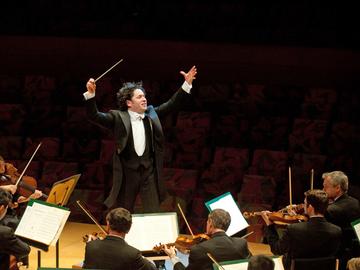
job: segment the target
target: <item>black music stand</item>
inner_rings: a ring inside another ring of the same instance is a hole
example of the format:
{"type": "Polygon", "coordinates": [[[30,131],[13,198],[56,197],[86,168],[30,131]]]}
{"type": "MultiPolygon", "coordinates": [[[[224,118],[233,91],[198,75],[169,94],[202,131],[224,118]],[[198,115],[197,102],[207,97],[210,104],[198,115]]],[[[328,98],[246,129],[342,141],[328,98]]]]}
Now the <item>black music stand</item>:
{"type": "MultiPolygon", "coordinates": [[[[70,197],[81,175],[82,174],[77,174],[72,176],[71,176],[62,180],[58,181],[54,183],[53,184],[46,201],[47,203],[51,203],[60,206],[64,206],[67,204],[70,197]]],[[[59,268],[59,239],[56,243],[56,268],[59,268]]],[[[42,251],[38,250],[38,268],[42,267],[41,266],[41,252],[42,251]]]]}

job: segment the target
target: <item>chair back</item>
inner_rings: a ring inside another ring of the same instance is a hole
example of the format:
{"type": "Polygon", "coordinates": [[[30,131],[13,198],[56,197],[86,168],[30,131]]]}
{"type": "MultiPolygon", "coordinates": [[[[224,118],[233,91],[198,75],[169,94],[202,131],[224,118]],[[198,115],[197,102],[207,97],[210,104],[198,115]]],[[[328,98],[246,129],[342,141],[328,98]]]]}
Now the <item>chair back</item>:
{"type": "Polygon", "coordinates": [[[338,270],[339,265],[339,261],[337,258],[333,257],[321,257],[317,258],[302,258],[292,259],[291,262],[291,270],[332,270],[330,269],[338,270]]]}

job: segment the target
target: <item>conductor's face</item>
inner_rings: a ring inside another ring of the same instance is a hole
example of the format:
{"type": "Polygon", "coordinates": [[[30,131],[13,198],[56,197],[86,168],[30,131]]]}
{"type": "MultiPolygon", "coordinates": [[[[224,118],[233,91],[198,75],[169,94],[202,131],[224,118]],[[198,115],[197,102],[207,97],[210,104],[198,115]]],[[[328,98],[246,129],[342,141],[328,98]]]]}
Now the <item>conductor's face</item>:
{"type": "Polygon", "coordinates": [[[131,100],[127,100],[127,105],[129,109],[130,110],[141,114],[145,112],[147,108],[147,101],[145,95],[143,91],[139,89],[135,89],[137,90],[134,90],[131,100]]]}

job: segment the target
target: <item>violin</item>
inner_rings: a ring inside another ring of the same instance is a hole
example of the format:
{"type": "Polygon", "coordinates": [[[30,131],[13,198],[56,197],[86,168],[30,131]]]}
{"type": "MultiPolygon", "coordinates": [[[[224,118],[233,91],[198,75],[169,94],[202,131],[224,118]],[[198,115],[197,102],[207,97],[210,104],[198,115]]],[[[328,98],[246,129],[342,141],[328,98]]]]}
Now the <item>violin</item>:
{"type": "MultiPolygon", "coordinates": [[[[36,179],[30,176],[26,176],[24,175],[19,183],[19,187],[17,191],[18,194],[25,197],[29,197],[32,193],[34,193],[37,187],[37,183],[36,179]]],[[[9,163],[5,163],[5,171],[1,173],[2,175],[0,185],[12,185],[16,184],[18,178],[19,178],[20,174],[19,174],[17,169],[13,164],[9,163]]]]}
{"type": "MultiPolygon", "coordinates": [[[[279,211],[275,212],[271,212],[267,214],[270,220],[271,221],[275,224],[280,225],[287,225],[295,223],[303,222],[308,220],[308,217],[304,215],[298,214],[294,211],[289,211],[289,208],[284,208],[279,211]]],[[[261,215],[261,212],[244,212],[243,214],[244,218],[248,219],[248,218],[261,215]]]]}
{"type": "Polygon", "coordinates": [[[107,235],[102,232],[94,232],[91,234],[85,234],[83,237],[83,242],[86,243],[92,240],[99,239],[99,240],[103,240],[106,236],[107,235]]]}
{"type": "Polygon", "coordinates": [[[90,234],[91,235],[85,234],[83,237],[83,241],[86,242],[91,241],[89,240],[99,239],[101,240],[105,238],[108,234],[108,233],[100,224],[96,219],[84,205],[78,200],[76,202],[77,204],[85,213],[97,226],[100,230],[102,232],[98,233],[97,232],[90,234]]]}
{"type": "MultiPolygon", "coordinates": [[[[269,220],[278,225],[288,225],[294,223],[302,222],[308,220],[308,217],[297,213],[304,209],[304,205],[302,204],[296,206],[292,204],[292,190],[291,171],[291,167],[289,167],[289,199],[290,205],[276,212],[273,212],[267,213],[269,220]]],[[[252,216],[261,215],[261,212],[254,212],[252,213],[244,212],[243,215],[246,219],[252,216]]]]}
{"type": "Polygon", "coordinates": [[[10,254],[9,263],[9,270],[19,270],[18,262],[15,256],[11,255],[10,254]]]}
{"type": "Polygon", "coordinates": [[[191,247],[198,244],[202,242],[210,239],[210,238],[207,234],[202,233],[192,236],[188,236],[184,235],[178,236],[175,242],[174,243],[162,244],[156,246],[152,249],[156,252],[159,252],[163,250],[165,245],[166,246],[174,246],[179,250],[184,253],[188,253],[191,247]]]}
{"type": "Polygon", "coordinates": [[[178,249],[188,250],[193,246],[198,244],[202,242],[210,239],[210,238],[207,234],[203,233],[201,233],[196,235],[188,237],[189,236],[178,236],[175,242],[175,247],[180,248],[178,249]]]}
{"type": "MultiPolygon", "coordinates": [[[[37,184],[36,179],[30,176],[22,176],[18,172],[15,166],[10,163],[4,163],[4,170],[0,173],[1,177],[0,184],[1,186],[8,185],[17,185],[16,193],[20,196],[17,202],[13,202],[9,204],[9,207],[13,209],[17,208],[19,205],[19,203],[27,202],[29,197],[36,192],[37,184]]],[[[46,199],[49,197],[45,194],[41,194],[42,198],[46,199]]],[[[39,196],[35,197],[38,198],[39,196]]]]}

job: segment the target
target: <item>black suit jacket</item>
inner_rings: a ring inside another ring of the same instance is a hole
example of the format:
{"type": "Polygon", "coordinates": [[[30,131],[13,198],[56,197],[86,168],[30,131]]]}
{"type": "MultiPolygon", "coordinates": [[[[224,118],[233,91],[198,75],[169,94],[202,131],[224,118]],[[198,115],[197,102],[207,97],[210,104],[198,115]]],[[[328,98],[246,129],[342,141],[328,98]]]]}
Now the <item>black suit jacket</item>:
{"type": "Polygon", "coordinates": [[[342,260],[346,260],[352,257],[358,257],[360,254],[360,249],[355,232],[351,226],[351,222],[356,220],[360,218],[360,208],[358,200],[346,194],[342,194],[336,201],[329,205],[325,214],[325,218],[330,222],[341,227],[342,231],[342,236],[341,247],[339,251],[339,256],[342,260]]]}
{"type": "Polygon", "coordinates": [[[347,228],[351,226],[351,222],[356,220],[356,219],[360,218],[360,206],[358,200],[346,194],[341,195],[336,201],[329,205],[325,214],[325,218],[330,222],[339,226],[342,228],[347,228]]]}
{"type": "Polygon", "coordinates": [[[194,246],[190,249],[189,260],[189,264],[186,268],[180,261],[174,265],[174,270],[180,270],[185,269],[190,270],[213,270],[212,262],[207,255],[209,252],[218,262],[231,260],[244,259],[249,258],[251,254],[248,248],[247,241],[244,239],[238,238],[234,238],[227,236],[225,232],[219,232],[212,235],[211,239],[194,246]]]}
{"type": "Polygon", "coordinates": [[[114,236],[108,236],[103,240],[95,240],[90,242],[86,244],[85,257],[83,268],[92,269],[134,270],[156,270],[155,266],[141,255],[140,251],[133,247],[127,244],[124,239],[114,236]]]}
{"type": "Polygon", "coordinates": [[[285,269],[289,269],[291,264],[291,259],[298,258],[310,258],[335,256],[339,248],[341,239],[341,228],[328,222],[322,217],[314,217],[305,222],[288,225],[285,229],[281,238],[279,239],[275,226],[271,225],[267,227],[266,236],[272,252],[276,255],[284,255],[283,259],[284,263],[285,269]]]}
{"type": "Polygon", "coordinates": [[[30,253],[30,249],[29,245],[22,241],[14,235],[13,230],[9,227],[1,225],[0,226],[0,253],[1,261],[0,263],[1,267],[6,267],[9,261],[9,255],[13,255],[14,256],[18,259],[25,257],[30,253]]]}
{"type": "MultiPolygon", "coordinates": [[[[122,185],[123,169],[119,156],[126,146],[128,141],[128,137],[131,131],[131,125],[129,113],[127,111],[113,110],[107,113],[99,112],[96,105],[95,98],[92,98],[86,101],[87,107],[87,114],[89,119],[104,126],[113,130],[116,141],[116,152],[113,157],[113,183],[111,191],[108,197],[104,202],[107,207],[112,207],[116,201],[122,185]]],[[[149,118],[151,123],[153,148],[155,161],[155,174],[157,185],[159,200],[162,201],[165,197],[165,185],[160,176],[163,165],[164,143],[164,136],[159,118],[177,110],[184,101],[188,95],[184,90],[179,89],[168,101],[157,107],[149,106],[148,107],[145,113],[149,118]]]]}

